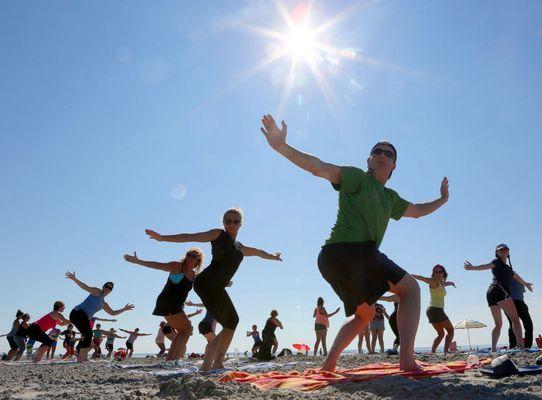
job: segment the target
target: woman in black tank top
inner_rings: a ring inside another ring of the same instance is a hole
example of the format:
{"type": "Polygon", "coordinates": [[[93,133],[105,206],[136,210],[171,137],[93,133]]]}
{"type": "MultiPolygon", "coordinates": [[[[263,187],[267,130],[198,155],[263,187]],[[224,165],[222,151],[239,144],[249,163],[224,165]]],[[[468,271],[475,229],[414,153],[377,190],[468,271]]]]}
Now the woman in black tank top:
{"type": "Polygon", "coordinates": [[[145,230],[152,240],[172,242],[210,242],[212,247],[212,259],[210,265],[194,280],[194,289],[201,299],[205,307],[219,324],[223,327],[214,340],[209,343],[201,370],[224,368],[223,361],[239,320],[235,307],[225,289],[245,256],[256,256],[269,260],[282,261],[279,253],[271,254],[262,250],[245,246],[236,240],[238,232],[242,224],[242,211],[236,207],[226,211],[223,216],[223,229],[214,229],[204,232],[189,234],[163,235],[151,230],[145,230]]]}

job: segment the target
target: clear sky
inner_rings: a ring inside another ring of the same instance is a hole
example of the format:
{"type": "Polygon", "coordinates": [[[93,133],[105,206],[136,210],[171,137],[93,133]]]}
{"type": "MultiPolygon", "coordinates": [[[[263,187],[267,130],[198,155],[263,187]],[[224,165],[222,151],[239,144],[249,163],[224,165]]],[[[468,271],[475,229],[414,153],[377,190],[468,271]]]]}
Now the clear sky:
{"type": "MultiPolygon", "coordinates": [[[[314,2],[310,15],[310,30],[327,23],[314,40],[324,44],[299,57],[294,73],[289,72],[298,47],[265,31],[288,32],[280,7],[264,1],[180,2],[5,1],[0,3],[0,185],[2,280],[0,316],[2,334],[8,330],[18,307],[30,313],[33,321],[48,312],[55,300],[65,300],[68,314],[86,295],[63,275],[73,269],[81,280],[96,287],[111,279],[117,285],[107,301],[115,308],[133,301],[135,310],[120,316],[116,326],[155,334],[159,319],[150,314],[167,275],[123,262],[122,254],[136,250],[141,258],[163,261],[178,259],[190,245],[158,243],[146,238],[145,227],[165,233],[195,232],[220,227],[222,211],[234,205],[244,208],[245,220],[238,239],[245,244],[283,253],[284,263],[246,258],[228,290],[241,318],[231,349],[248,350],[252,341],[244,333],[255,322],[261,329],[271,309],[277,309],[286,329],[277,333],[281,348],[296,342],[315,343],[312,313],[318,296],[323,296],[329,311],[342,304],[316,268],[316,257],[336,217],[337,194],[328,183],[300,170],[271,150],[259,131],[261,115],[278,112],[289,124],[289,144],[337,164],[363,167],[371,146],[381,138],[393,142],[399,151],[397,168],[388,184],[412,203],[436,199],[443,175],[450,179],[450,202],[429,217],[391,222],[380,250],[411,273],[428,274],[435,263],[444,264],[458,289],[449,288],[445,309],[454,324],[466,318],[492,323],[485,295],[492,273],[464,271],[463,260],[479,264],[491,261],[496,243],[508,242],[514,267],[536,290],[526,296],[538,335],[542,328],[542,286],[539,257],[542,190],[539,185],[542,113],[542,3],[535,1],[499,1],[455,2],[409,1],[314,2]],[[286,46],[290,50],[270,63],[262,63],[286,46]]],[[[429,346],[435,333],[425,317],[429,288],[422,284],[422,316],[416,346],[429,346]]],[[[303,2],[285,2],[282,9],[296,22],[306,9],[303,2]]],[[[472,343],[490,343],[490,328],[472,331],[472,343]]],[[[155,351],[154,336],[136,341],[136,352],[155,351]]],[[[196,332],[188,344],[188,351],[203,351],[204,339],[196,332]]],[[[331,319],[330,343],[345,316],[342,312],[331,319]]],[[[467,343],[465,331],[456,331],[459,345],[467,343]]],[[[8,342],[0,341],[0,351],[6,351],[8,342]]],[[[389,327],[384,338],[391,344],[389,327]]]]}

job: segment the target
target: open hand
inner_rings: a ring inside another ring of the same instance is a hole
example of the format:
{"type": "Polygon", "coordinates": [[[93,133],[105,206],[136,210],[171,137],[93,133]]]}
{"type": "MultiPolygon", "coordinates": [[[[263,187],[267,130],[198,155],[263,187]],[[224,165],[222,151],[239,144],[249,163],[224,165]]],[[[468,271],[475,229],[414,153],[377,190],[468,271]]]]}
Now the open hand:
{"type": "Polygon", "coordinates": [[[533,287],[532,289],[533,284],[531,283],[526,283],[525,287],[531,292],[533,292],[533,287]]]}
{"type": "Polygon", "coordinates": [[[464,264],[464,269],[467,270],[471,270],[473,269],[473,265],[468,261],[465,261],[464,264]]]}
{"type": "Polygon", "coordinates": [[[198,308],[195,312],[195,314],[199,314],[202,313],[203,310],[200,308],[198,308]]]}
{"type": "Polygon", "coordinates": [[[129,303],[125,305],[124,310],[127,311],[134,309],[136,307],[132,304],[129,303]]]}
{"type": "Polygon", "coordinates": [[[76,277],[75,272],[69,272],[69,271],[65,273],[65,277],[68,279],[75,281],[76,277]]]}
{"type": "Polygon", "coordinates": [[[128,262],[133,263],[137,263],[139,260],[135,251],[133,255],[126,254],[124,255],[124,259],[128,262]]]}
{"type": "Polygon", "coordinates": [[[440,192],[441,193],[441,197],[444,201],[448,201],[449,195],[449,183],[447,178],[445,177],[444,177],[441,183],[440,192]]]}
{"type": "Polygon", "coordinates": [[[283,261],[281,257],[281,253],[280,252],[276,252],[278,253],[275,253],[275,260],[278,261],[283,261]]]}
{"type": "Polygon", "coordinates": [[[149,229],[145,229],[145,232],[149,237],[150,238],[158,241],[162,241],[163,240],[162,235],[154,231],[149,229]]]}
{"type": "Polygon", "coordinates": [[[269,144],[273,149],[278,151],[286,144],[287,126],[283,120],[281,123],[282,130],[278,128],[273,118],[270,114],[262,116],[262,122],[263,126],[261,129],[269,144]]]}
{"type": "Polygon", "coordinates": [[[195,304],[189,300],[188,300],[184,303],[188,306],[195,306],[195,304]]]}

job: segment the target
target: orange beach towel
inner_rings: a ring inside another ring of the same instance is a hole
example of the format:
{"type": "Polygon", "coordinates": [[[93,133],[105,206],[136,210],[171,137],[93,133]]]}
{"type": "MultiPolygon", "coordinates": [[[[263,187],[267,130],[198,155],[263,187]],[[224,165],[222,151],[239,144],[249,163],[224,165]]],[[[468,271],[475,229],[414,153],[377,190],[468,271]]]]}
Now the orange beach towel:
{"type": "MultiPolygon", "coordinates": [[[[418,361],[418,365],[422,368],[422,372],[418,373],[404,372],[399,370],[399,364],[381,363],[368,365],[353,369],[338,370],[332,373],[315,369],[308,369],[303,372],[291,371],[286,373],[280,372],[272,372],[257,374],[235,371],[228,372],[219,377],[218,382],[231,382],[250,383],[262,390],[277,389],[286,389],[302,391],[313,391],[331,385],[372,380],[388,376],[402,376],[415,379],[419,379],[447,373],[460,373],[477,367],[468,365],[462,361],[456,361],[439,364],[430,364],[418,361]]],[[[482,366],[488,364],[492,361],[488,358],[481,361],[482,366]]]]}

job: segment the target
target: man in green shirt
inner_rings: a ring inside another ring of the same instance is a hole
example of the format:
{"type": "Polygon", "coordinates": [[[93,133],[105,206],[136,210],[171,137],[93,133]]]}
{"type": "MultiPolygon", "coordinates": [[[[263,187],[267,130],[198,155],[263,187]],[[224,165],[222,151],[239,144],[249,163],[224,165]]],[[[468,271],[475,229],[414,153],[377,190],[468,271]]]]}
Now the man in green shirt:
{"type": "Polygon", "coordinates": [[[398,220],[402,217],[418,218],[434,212],[448,201],[448,179],[443,178],[440,189],[441,197],[431,203],[411,204],[385,185],[396,166],[397,151],[389,142],[379,142],[372,149],[367,162],[367,172],[355,167],[342,167],[321,161],[316,157],[297,150],[286,143],[287,127],[283,120],[280,130],[270,114],[262,118],[262,131],[271,147],[299,167],[317,176],[328,180],[339,193],[339,206],[336,222],[318,257],[318,265],[320,272],[344,303],[346,317],[354,316],[341,327],[330,351],[322,366],[323,370],[334,371],[338,357],[353,339],[367,326],[374,316],[374,304],[385,292],[390,291],[398,295],[400,299],[397,321],[401,343],[400,368],[405,371],[415,371],[419,369],[415,361],[413,353],[420,312],[420,290],[416,280],[377,249],[383,238],[390,218],[398,220]]]}

